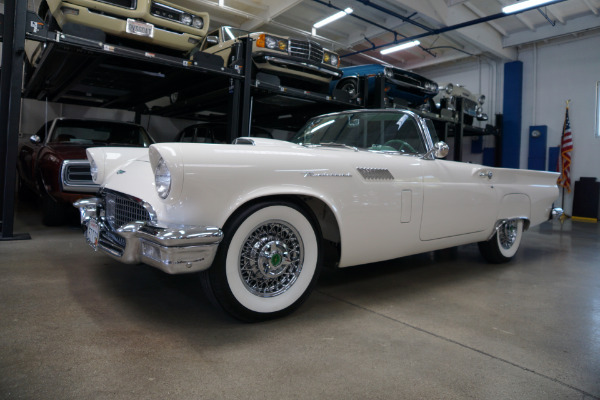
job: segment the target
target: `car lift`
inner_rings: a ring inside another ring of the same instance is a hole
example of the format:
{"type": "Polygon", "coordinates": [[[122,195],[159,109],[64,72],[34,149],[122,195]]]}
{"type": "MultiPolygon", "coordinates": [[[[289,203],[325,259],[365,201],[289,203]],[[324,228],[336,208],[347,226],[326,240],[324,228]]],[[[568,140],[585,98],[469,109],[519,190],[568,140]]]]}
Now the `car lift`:
{"type": "MultiPolygon", "coordinates": [[[[213,111],[215,115],[226,116],[229,140],[248,135],[252,124],[267,126],[290,130],[299,128],[308,118],[320,114],[356,108],[385,108],[385,77],[376,77],[375,90],[369,98],[367,78],[359,79],[359,97],[352,102],[346,92],[335,90],[330,94],[317,93],[295,88],[281,86],[278,77],[259,72],[252,78],[251,39],[243,38],[234,50],[238,60],[230,68],[224,67],[220,57],[200,52],[196,53],[192,59],[174,56],[106,43],[103,32],[75,25],[63,27],[61,32],[49,32],[38,15],[27,10],[27,2],[19,0],[5,0],[4,15],[0,14],[0,38],[3,42],[0,108],[0,127],[7,129],[0,131],[0,164],[4,173],[0,173],[0,240],[29,239],[29,234],[13,235],[16,176],[16,163],[20,116],[21,97],[48,101],[134,111],[136,122],[140,120],[142,113],[200,120],[199,110],[213,111]],[[25,85],[23,89],[24,39],[40,42],[44,47],[34,69],[25,68],[25,85]],[[178,101],[166,107],[147,109],[145,103],[180,91],[195,94],[182,101],[178,101]]],[[[463,124],[460,100],[458,116],[455,120],[439,117],[430,113],[412,110],[433,121],[443,141],[449,137],[455,137],[454,160],[462,160],[462,136],[498,135],[496,129],[471,127],[463,124]]]]}

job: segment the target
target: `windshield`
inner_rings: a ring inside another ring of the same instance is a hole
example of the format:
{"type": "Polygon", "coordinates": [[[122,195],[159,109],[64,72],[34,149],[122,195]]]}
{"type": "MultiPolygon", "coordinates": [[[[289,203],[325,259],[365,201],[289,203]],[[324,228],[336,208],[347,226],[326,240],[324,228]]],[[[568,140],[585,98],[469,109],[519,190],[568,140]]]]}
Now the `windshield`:
{"type": "Polygon", "coordinates": [[[290,141],[298,144],[309,145],[343,145],[373,151],[386,151],[416,154],[421,154],[426,152],[424,143],[416,120],[409,114],[401,112],[356,112],[322,116],[310,120],[290,141]]]}
{"type": "Polygon", "coordinates": [[[142,126],[133,124],[105,121],[63,120],[56,121],[56,124],[50,142],[55,143],[66,143],[84,145],[107,145],[122,146],[149,147],[153,142],[142,126]]]}
{"type": "Polygon", "coordinates": [[[241,36],[245,36],[249,34],[249,32],[244,30],[227,26],[222,28],[223,30],[223,41],[233,40],[234,39],[241,36]]]}

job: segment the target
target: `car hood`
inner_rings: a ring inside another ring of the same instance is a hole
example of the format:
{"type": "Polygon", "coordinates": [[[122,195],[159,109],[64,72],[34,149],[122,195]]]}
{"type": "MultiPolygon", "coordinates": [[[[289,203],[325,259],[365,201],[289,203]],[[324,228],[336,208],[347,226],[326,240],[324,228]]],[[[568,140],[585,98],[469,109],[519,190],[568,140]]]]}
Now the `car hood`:
{"type": "Polygon", "coordinates": [[[67,159],[86,159],[86,149],[92,146],[86,146],[69,144],[53,143],[46,146],[49,150],[55,153],[56,156],[66,160],[67,159]]]}

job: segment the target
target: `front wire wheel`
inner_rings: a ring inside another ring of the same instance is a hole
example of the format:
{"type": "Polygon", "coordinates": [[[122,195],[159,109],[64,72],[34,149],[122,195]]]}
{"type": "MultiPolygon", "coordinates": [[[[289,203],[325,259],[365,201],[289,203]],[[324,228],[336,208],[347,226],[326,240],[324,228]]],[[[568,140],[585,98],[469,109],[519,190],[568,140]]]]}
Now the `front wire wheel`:
{"type": "Polygon", "coordinates": [[[493,237],[487,241],[478,243],[479,249],[483,257],[490,263],[504,263],[510,261],[515,255],[519,247],[523,231],[523,219],[512,219],[503,222],[497,229],[493,237]]]}
{"type": "Polygon", "coordinates": [[[292,203],[270,202],[253,205],[236,216],[224,227],[225,235],[212,267],[200,274],[204,289],[212,301],[236,318],[244,321],[253,322],[279,317],[290,313],[300,306],[310,293],[318,277],[321,268],[320,257],[320,233],[310,212],[292,203]]]}

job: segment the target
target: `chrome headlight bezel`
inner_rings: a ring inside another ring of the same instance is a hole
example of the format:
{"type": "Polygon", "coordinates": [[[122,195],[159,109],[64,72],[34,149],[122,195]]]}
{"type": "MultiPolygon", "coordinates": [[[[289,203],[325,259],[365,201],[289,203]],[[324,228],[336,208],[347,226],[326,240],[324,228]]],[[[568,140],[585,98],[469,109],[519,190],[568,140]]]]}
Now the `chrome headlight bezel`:
{"type": "Polygon", "coordinates": [[[93,182],[97,183],[98,177],[98,167],[96,163],[93,158],[90,157],[89,159],[90,165],[90,172],[92,179],[93,182]]]}
{"type": "Polygon", "coordinates": [[[265,48],[267,48],[271,50],[275,50],[284,52],[288,52],[289,46],[289,40],[270,35],[265,35],[264,44],[265,48]]]}
{"type": "Polygon", "coordinates": [[[445,88],[445,90],[448,95],[452,94],[454,87],[455,86],[451,83],[448,83],[445,88]]]}
{"type": "Polygon", "coordinates": [[[393,70],[391,68],[385,67],[384,70],[384,75],[388,78],[393,78],[394,74],[393,70]]]}
{"type": "Polygon", "coordinates": [[[203,18],[197,16],[193,16],[192,19],[192,27],[198,29],[203,29],[204,25],[204,21],[203,18]]]}
{"type": "Polygon", "coordinates": [[[172,178],[171,177],[171,173],[164,159],[161,157],[158,162],[154,172],[155,180],[155,186],[157,193],[160,198],[165,199],[169,196],[171,189],[172,178]]]}

